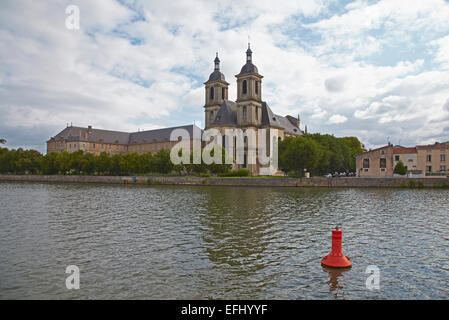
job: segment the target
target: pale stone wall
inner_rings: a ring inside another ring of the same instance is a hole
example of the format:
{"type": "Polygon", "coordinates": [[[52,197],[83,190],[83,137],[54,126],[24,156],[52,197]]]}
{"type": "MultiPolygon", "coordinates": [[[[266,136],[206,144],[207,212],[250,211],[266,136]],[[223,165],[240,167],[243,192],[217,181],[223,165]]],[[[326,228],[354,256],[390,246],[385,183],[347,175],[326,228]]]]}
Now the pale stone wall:
{"type": "Polygon", "coordinates": [[[0,175],[0,181],[46,182],[71,183],[89,183],[122,184],[157,185],[187,185],[210,186],[243,186],[266,187],[327,187],[363,188],[367,187],[374,188],[405,187],[409,186],[412,180],[417,187],[420,183],[424,187],[439,188],[443,186],[449,186],[449,178],[432,178],[434,179],[422,178],[413,179],[405,178],[356,178],[352,177],[342,178],[326,178],[322,177],[302,178],[298,179],[292,178],[261,178],[205,177],[201,177],[145,176],[130,177],[114,176],[70,176],[48,175],[0,175]]]}

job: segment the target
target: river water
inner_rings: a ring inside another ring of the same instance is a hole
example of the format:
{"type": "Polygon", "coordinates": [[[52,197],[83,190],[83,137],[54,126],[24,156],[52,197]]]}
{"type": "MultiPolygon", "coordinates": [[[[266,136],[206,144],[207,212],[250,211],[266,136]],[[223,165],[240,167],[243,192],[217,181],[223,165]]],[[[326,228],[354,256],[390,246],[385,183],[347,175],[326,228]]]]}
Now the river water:
{"type": "Polygon", "coordinates": [[[161,186],[134,186],[27,183],[0,183],[0,299],[290,299],[447,299],[449,295],[449,191],[433,189],[352,189],[161,186]],[[331,251],[331,229],[337,224],[343,228],[343,251],[354,263],[349,271],[338,271],[322,268],[320,259],[331,251]],[[80,269],[80,290],[66,289],[66,268],[74,264],[80,269]],[[379,269],[379,289],[367,289],[366,282],[370,274],[364,272],[372,264],[379,269]]]}

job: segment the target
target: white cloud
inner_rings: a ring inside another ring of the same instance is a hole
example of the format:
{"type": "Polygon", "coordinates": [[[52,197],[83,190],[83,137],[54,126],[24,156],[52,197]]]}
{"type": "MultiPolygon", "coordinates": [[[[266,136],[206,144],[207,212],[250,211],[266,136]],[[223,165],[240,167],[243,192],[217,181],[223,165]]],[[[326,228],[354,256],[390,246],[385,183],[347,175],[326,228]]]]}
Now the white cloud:
{"type": "Polygon", "coordinates": [[[81,17],[81,30],[75,32],[65,29],[65,7],[71,2],[54,0],[43,2],[8,1],[0,5],[0,46],[7,49],[0,52],[0,132],[13,146],[34,144],[43,151],[42,143],[63,128],[66,123],[129,131],[190,123],[203,117],[204,89],[202,85],[212,71],[215,52],[219,51],[222,71],[230,83],[229,98],[236,99],[235,76],[245,61],[247,35],[251,36],[254,62],[263,76],[263,97],[277,114],[300,114],[302,123],[317,131],[339,135],[359,136],[369,148],[384,143],[387,134],[393,139],[407,135],[403,143],[415,144],[434,139],[447,140],[448,112],[445,106],[449,95],[449,24],[449,4],[441,0],[404,2],[395,0],[372,3],[357,1],[348,4],[340,15],[331,10],[337,3],[333,0],[290,1],[280,4],[275,1],[222,1],[218,4],[208,1],[125,1],[125,5],[113,0],[93,1],[77,1],[81,17]],[[390,55],[398,55],[393,62],[381,60],[386,47],[397,45],[390,55]],[[401,46],[416,52],[405,57],[398,53],[401,46]]]}
{"type": "Polygon", "coordinates": [[[345,122],[349,119],[348,118],[342,115],[338,114],[335,114],[331,116],[328,121],[331,124],[340,124],[345,122]]]}

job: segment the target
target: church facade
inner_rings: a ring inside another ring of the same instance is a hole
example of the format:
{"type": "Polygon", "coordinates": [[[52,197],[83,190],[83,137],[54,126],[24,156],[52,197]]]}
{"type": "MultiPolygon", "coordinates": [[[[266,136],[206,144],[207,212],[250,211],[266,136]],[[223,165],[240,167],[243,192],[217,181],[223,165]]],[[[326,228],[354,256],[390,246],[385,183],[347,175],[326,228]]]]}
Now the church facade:
{"type": "MultiPolygon", "coordinates": [[[[255,145],[259,146],[262,138],[266,151],[266,156],[272,158],[277,150],[277,141],[282,140],[287,136],[299,136],[304,133],[300,128],[300,119],[289,115],[285,116],[275,115],[262,97],[262,82],[263,76],[258,72],[258,68],[253,63],[251,49],[249,43],[246,53],[246,62],[236,76],[237,94],[236,101],[228,100],[228,91],[229,85],[220,69],[220,60],[217,55],[214,61],[214,70],[205,83],[205,103],[204,107],[205,115],[205,129],[216,129],[220,131],[221,135],[225,136],[226,130],[240,129],[244,132],[250,130],[255,133],[255,145]]],[[[248,168],[253,175],[269,175],[280,174],[276,167],[269,165],[262,165],[259,160],[259,153],[255,149],[256,159],[255,164],[248,161],[249,151],[246,138],[243,163],[238,164],[234,163],[234,169],[248,168]]],[[[226,139],[222,139],[225,145],[226,139]]]]}

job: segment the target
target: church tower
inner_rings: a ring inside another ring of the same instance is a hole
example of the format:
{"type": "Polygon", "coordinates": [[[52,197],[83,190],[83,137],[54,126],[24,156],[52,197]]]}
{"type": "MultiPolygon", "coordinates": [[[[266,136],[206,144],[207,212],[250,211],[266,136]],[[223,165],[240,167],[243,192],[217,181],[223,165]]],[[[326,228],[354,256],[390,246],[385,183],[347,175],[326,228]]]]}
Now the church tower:
{"type": "Polygon", "coordinates": [[[258,126],[261,124],[262,112],[262,80],[263,76],[258,73],[258,69],[252,62],[252,52],[250,48],[250,44],[248,42],[248,48],[246,52],[246,63],[242,68],[239,74],[236,75],[237,81],[237,102],[239,107],[238,109],[237,120],[238,124],[244,126],[258,126]]]}
{"type": "Polygon", "coordinates": [[[213,122],[223,101],[228,99],[228,89],[229,83],[225,82],[225,77],[220,71],[220,60],[217,52],[214,62],[215,65],[214,70],[210,75],[208,81],[204,83],[205,87],[205,129],[209,128],[213,122]]]}

